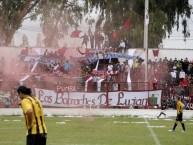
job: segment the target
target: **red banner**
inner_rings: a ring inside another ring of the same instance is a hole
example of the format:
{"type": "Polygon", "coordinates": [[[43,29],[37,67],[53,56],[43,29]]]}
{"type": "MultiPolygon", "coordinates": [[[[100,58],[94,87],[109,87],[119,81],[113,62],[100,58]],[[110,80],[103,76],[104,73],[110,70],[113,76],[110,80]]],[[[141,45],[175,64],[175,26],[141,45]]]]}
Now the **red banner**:
{"type": "Polygon", "coordinates": [[[153,53],[154,57],[158,57],[159,51],[160,50],[153,50],[153,53]]]}

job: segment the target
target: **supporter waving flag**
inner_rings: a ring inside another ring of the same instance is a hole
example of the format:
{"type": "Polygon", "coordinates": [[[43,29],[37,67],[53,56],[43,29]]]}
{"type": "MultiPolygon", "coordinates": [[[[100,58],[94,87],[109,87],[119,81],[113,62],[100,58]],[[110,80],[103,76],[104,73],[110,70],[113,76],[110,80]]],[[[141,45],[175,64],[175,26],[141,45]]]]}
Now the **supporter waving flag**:
{"type": "Polygon", "coordinates": [[[76,30],[72,32],[70,36],[72,38],[78,38],[80,33],[82,32],[80,30],[76,30]]]}

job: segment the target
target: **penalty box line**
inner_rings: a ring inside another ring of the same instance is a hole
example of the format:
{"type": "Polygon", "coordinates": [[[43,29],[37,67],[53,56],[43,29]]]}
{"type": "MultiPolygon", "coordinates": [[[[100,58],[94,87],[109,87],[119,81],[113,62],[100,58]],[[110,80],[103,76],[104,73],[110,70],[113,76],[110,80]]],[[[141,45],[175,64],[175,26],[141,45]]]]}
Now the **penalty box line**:
{"type": "Polygon", "coordinates": [[[147,127],[149,130],[151,134],[151,135],[153,138],[156,144],[157,145],[161,145],[161,144],[158,138],[157,137],[157,136],[153,130],[150,126],[150,124],[146,118],[144,118],[145,122],[147,122],[147,127]]]}

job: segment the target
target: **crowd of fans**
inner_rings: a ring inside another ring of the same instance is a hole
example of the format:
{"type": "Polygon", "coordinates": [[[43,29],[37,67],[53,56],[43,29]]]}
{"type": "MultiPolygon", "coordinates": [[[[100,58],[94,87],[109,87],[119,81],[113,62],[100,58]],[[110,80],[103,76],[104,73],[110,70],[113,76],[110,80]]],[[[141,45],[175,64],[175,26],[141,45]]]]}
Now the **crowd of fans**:
{"type": "Polygon", "coordinates": [[[152,81],[154,90],[155,89],[162,89],[163,91],[162,95],[163,95],[162,99],[166,101],[168,105],[169,109],[175,107],[175,96],[181,96],[186,107],[188,102],[192,100],[189,100],[189,96],[192,96],[191,91],[190,91],[192,87],[193,81],[193,62],[191,62],[188,58],[177,60],[177,58],[173,59],[175,60],[170,59],[168,60],[166,56],[163,60],[161,58],[160,60],[156,62],[152,62],[150,59],[148,63],[148,68],[149,74],[153,74],[153,81],[152,81]]]}
{"type": "MultiPolygon", "coordinates": [[[[52,81],[57,79],[59,83],[61,81],[64,79],[68,79],[70,81],[74,78],[79,84],[79,86],[84,86],[86,81],[89,77],[93,77],[89,84],[89,85],[93,86],[87,91],[98,91],[97,86],[97,81],[102,80],[104,81],[101,85],[101,91],[105,91],[106,87],[107,87],[105,82],[110,82],[108,87],[109,91],[124,90],[128,90],[127,83],[127,79],[128,73],[130,73],[131,81],[133,85],[131,85],[132,90],[136,90],[136,84],[139,84],[140,82],[144,82],[144,69],[145,71],[143,60],[138,58],[133,60],[133,65],[130,67],[127,60],[121,62],[117,59],[102,60],[97,67],[97,62],[88,65],[86,62],[82,62],[75,58],[71,58],[67,59],[63,56],[65,52],[65,48],[53,51],[46,49],[44,53],[40,58],[32,57],[26,57],[28,53],[27,47],[21,54],[17,63],[18,68],[22,68],[20,72],[16,72],[19,74],[31,72],[32,79],[37,79],[43,81],[52,81]],[[38,64],[32,73],[32,71],[34,64],[38,59],[38,64]],[[119,88],[114,86],[119,85],[119,88]]],[[[174,96],[178,95],[182,97],[184,102],[188,102],[189,96],[192,95],[190,92],[191,85],[193,84],[193,62],[192,62],[186,58],[178,60],[177,57],[173,60],[166,57],[162,60],[161,58],[158,60],[148,60],[148,80],[150,83],[149,89],[162,89],[162,99],[168,103],[168,107],[170,108],[174,107],[174,96]]],[[[120,44],[120,46],[116,49],[118,52],[122,52],[124,44],[120,44]]],[[[1,59],[1,67],[4,68],[5,61],[3,57],[1,59]]]]}

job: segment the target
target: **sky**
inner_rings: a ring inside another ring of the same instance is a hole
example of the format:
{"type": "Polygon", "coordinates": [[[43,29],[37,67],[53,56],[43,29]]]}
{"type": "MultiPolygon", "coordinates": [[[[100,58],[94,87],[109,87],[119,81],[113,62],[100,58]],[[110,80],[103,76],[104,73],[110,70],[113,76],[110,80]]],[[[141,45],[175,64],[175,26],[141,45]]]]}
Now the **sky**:
{"type": "Polygon", "coordinates": [[[185,42],[184,39],[182,32],[183,29],[180,25],[178,32],[176,28],[177,27],[173,28],[173,30],[171,31],[173,31],[171,36],[168,38],[167,36],[166,39],[163,39],[163,48],[180,48],[193,49],[193,14],[192,14],[190,19],[188,21],[188,29],[190,33],[190,37],[185,39],[187,40],[185,42]]]}
{"type": "MultiPolygon", "coordinates": [[[[163,43],[159,46],[165,48],[170,48],[193,49],[193,10],[192,13],[191,17],[188,21],[188,29],[190,32],[190,38],[187,38],[185,42],[184,39],[182,32],[182,28],[181,26],[177,32],[176,27],[171,31],[173,31],[169,38],[167,36],[164,40],[163,38],[163,43]]],[[[43,38],[43,36],[41,32],[40,25],[38,21],[30,21],[30,19],[26,19],[23,23],[21,28],[18,30],[16,32],[14,36],[14,43],[17,47],[18,46],[21,44],[23,34],[27,35],[29,43],[30,46],[34,47],[36,44],[36,40],[38,33],[40,33],[42,38],[43,38]]],[[[61,46],[69,42],[70,42],[69,36],[64,42],[62,40],[60,43],[61,46]]],[[[189,2],[193,7],[193,0],[189,0],[189,2]]],[[[85,28],[84,26],[80,28],[83,29],[83,32],[86,27],[85,28]]],[[[67,45],[70,45],[74,44],[73,42],[69,44],[67,45]]],[[[81,42],[82,41],[78,42],[81,43],[81,42]]],[[[78,45],[77,43],[76,45],[78,45]]],[[[74,47],[76,47],[75,45],[74,47]]],[[[95,15],[96,17],[96,14],[95,15]]]]}
{"type": "MultiPolygon", "coordinates": [[[[176,27],[171,31],[173,31],[171,36],[170,37],[170,38],[163,39],[163,48],[180,48],[193,49],[193,11],[192,9],[192,14],[190,20],[189,18],[187,25],[188,23],[188,28],[190,32],[190,38],[187,38],[185,42],[184,39],[182,32],[182,28],[183,29],[181,26],[180,24],[180,26],[178,31],[177,32],[176,27]]],[[[189,4],[193,6],[193,0],[189,0],[189,4]]]]}

